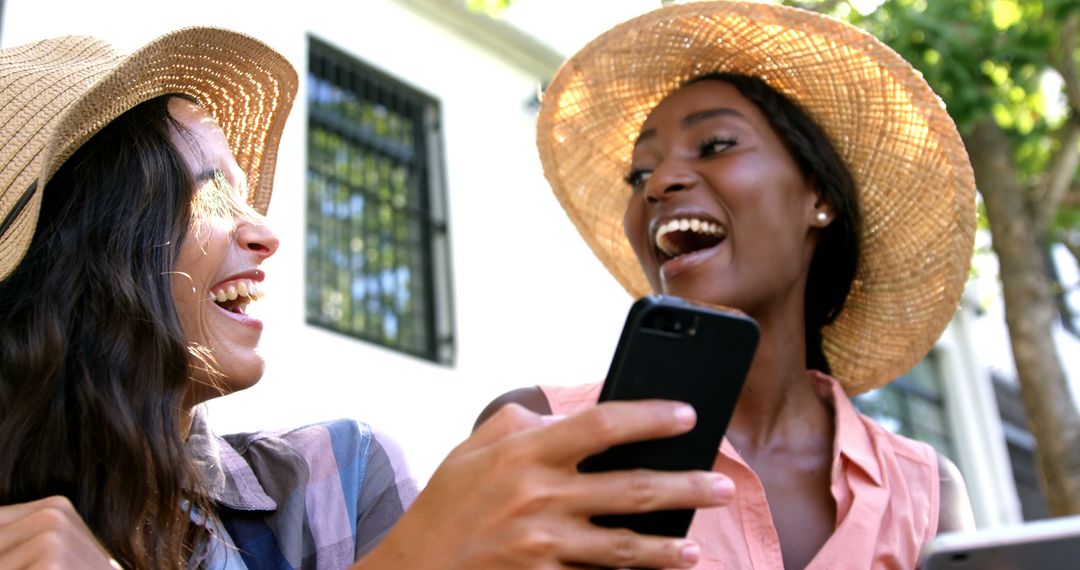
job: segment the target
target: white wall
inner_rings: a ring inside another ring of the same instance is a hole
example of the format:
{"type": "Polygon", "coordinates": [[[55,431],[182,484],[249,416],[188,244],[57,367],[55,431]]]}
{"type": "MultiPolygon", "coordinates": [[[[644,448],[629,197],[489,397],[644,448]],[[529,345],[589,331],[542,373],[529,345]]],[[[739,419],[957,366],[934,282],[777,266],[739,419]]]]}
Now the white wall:
{"type": "Polygon", "coordinates": [[[457,329],[457,364],[451,368],[435,365],[303,324],[303,262],[305,138],[304,84],[282,141],[270,221],[283,243],[278,253],[267,265],[269,298],[253,307],[267,323],[262,345],[269,365],[263,381],[253,389],[210,403],[211,422],[219,432],[278,427],[340,417],[360,418],[391,434],[403,445],[418,477],[424,482],[444,455],[469,433],[477,413],[495,396],[515,387],[543,382],[565,384],[602,379],[630,300],[593,257],[559,207],[543,179],[533,143],[533,115],[524,106],[538,82],[407,7],[390,0],[343,3],[314,0],[298,3],[192,0],[165,10],[128,0],[79,3],[50,0],[7,0],[0,39],[6,47],[54,35],[74,33],[100,36],[129,51],[168,30],[188,25],[215,25],[247,32],[278,48],[304,74],[308,32],[441,100],[457,329]]]}

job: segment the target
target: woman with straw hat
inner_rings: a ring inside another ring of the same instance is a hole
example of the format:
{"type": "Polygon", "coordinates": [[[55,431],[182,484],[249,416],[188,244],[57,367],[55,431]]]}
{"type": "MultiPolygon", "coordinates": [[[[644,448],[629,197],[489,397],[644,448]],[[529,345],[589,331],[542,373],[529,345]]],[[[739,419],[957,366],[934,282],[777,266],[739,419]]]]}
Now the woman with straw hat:
{"type": "MultiPolygon", "coordinates": [[[[881,385],[906,372],[928,352],[954,312],[969,268],[975,222],[974,179],[958,133],[940,101],[917,72],[890,49],[858,28],[810,11],[757,3],[719,1],[670,5],[623,23],[598,37],[565,62],[545,92],[538,120],[537,141],[546,177],[569,217],[597,256],[633,297],[656,292],[739,309],[757,320],[763,336],[714,469],[734,478],[737,497],[728,508],[698,510],[689,536],[704,546],[702,568],[914,568],[922,546],[939,532],[973,524],[964,486],[954,465],[925,444],[891,434],[854,410],[847,397],[881,385]]],[[[515,400],[541,413],[565,414],[595,404],[600,385],[529,387],[500,396],[487,410],[515,400]]]]}
{"type": "Polygon", "coordinates": [[[92,568],[344,568],[359,560],[362,568],[417,568],[554,567],[563,560],[595,565],[688,566],[696,548],[688,540],[628,535],[589,525],[589,515],[612,508],[617,511],[718,505],[731,496],[713,489],[717,474],[610,474],[579,478],[573,468],[581,458],[616,443],[686,432],[693,423],[693,410],[674,402],[605,407],[553,424],[520,408],[510,408],[451,453],[408,512],[417,490],[391,440],[354,421],[335,421],[282,432],[215,437],[206,426],[199,403],[251,386],[263,375],[263,358],[256,352],[263,323],[247,314],[247,305],[262,296],[263,262],[277,250],[278,239],[261,218],[269,203],[278,143],[297,88],[297,75],[286,59],[257,40],[235,32],[199,26],[166,34],[127,56],[93,37],[66,37],[0,50],[0,427],[0,568],[41,566],[92,568]],[[653,490],[651,501],[634,500],[626,490],[643,486],[653,490]]]}

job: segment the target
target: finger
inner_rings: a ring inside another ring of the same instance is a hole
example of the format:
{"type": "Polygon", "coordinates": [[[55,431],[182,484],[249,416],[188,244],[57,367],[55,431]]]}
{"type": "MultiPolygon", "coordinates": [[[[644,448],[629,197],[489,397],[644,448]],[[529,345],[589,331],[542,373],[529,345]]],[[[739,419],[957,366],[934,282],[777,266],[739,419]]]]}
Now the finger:
{"type": "Polygon", "coordinates": [[[540,458],[545,458],[553,464],[577,463],[588,456],[622,443],[673,436],[689,431],[697,419],[692,406],[679,402],[655,400],[642,400],[631,402],[607,402],[583,412],[553,423],[522,437],[532,438],[540,458]]]}
{"type": "Polygon", "coordinates": [[[80,567],[85,568],[108,567],[109,560],[105,550],[75,512],[70,502],[64,497],[52,497],[34,502],[36,507],[22,517],[0,528],[0,568],[18,568],[30,565],[49,567],[80,567]]]}
{"type": "Polygon", "coordinates": [[[640,513],[660,510],[700,508],[728,505],[734,497],[735,487],[731,479],[720,473],[702,471],[680,472],[663,472],[644,470],[582,474],[576,477],[573,484],[565,485],[562,492],[567,494],[566,504],[572,505],[575,513],[583,515],[640,513]]]}
{"type": "Polygon", "coordinates": [[[582,521],[561,538],[559,556],[566,563],[589,567],[620,568],[690,568],[700,560],[700,547],[689,539],[641,535],[626,529],[612,529],[601,527],[582,521]]]}
{"type": "Polygon", "coordinates": [[[58,496],[53,496],[33,501],[8,505],[0,506],[0,526],[6,525],[15,522],[40,509],[49,507],[61,509],[71,507],[70,502],[66,498],[58,496]]]}
{"type": "Polygon", "coordinates": [[[0,526],[0,552],[4,563],[0,564],[0,568],[22,568],[45,553],[50,552],[53,546],[59,547],[59,544],[49,544],[50,541],[56,541],[61,534],[60,529],[69,524],[67,515],[54,506],[55,501],[41,500],[17,505],[18,509],[10,509],[11,513],[21,514],[20,518],[8,519],[8,523],[0,526]]]}
{"type": "Polygon", "coordinates": [[[13,562],[14,558],[20,550],[20,546],[31,538],[32,531],[24,525],[16,524],[0,525],[0,568],[19,568],[21,566],[13,562]]]}
{"type": "Polygon", "coordinates": [[[11,570],[38,568],[69,568],[115,570],[123,568],[115,560],[99,557],[95,552],[71,550],[68,543],[59,538],[59,535],[39,535],[30,538],[7,550],[0,550],[0,568],[11,570]]]}
{"type": "Polygon", "coordinates": [[[516,403],[509,403],[501,408],[478,428],[472,435],[456,448],[454,452],[476,449],[492,444],[512,434],[546,425],[550,423],[541,416],[516,403]]]}

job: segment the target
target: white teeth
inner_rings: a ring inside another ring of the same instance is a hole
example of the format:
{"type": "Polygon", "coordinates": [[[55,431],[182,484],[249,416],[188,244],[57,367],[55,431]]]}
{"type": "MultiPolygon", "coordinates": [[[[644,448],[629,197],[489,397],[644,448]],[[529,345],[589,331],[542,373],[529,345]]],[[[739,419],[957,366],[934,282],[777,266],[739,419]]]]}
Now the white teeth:
{"type": "Polygon", "coordinates": [[[666,234],[676,231],[692,231],[698,233],[708,234],[720,236],[726,236],[726,231],[718,224],[697,219],[684,218],[672,220],[660,226],[656,232],[656,239],[658,240],[666,234]]]}
{"type": "Polygon", "coordinates": [[[727,237],[727,229],[716,223],[694,218],[680,218],[666,222],[658,227],[653,241],[659,249],[669,256],[676,257],[686,252],[681,251],[672,238],[664,237],[673,232],[691,232],[716,238],[717,243],[727,237]]]}
{"type": "Polygon", "coordinates": [[[261,283],[249,280],[240,280],[221,288],[210,291],[209,297],[212,302],[223,303],[227,301],[235,300],[241,297],[245,297],[250,301],[255,301],[261,298],[263,294],[261,283]]]}

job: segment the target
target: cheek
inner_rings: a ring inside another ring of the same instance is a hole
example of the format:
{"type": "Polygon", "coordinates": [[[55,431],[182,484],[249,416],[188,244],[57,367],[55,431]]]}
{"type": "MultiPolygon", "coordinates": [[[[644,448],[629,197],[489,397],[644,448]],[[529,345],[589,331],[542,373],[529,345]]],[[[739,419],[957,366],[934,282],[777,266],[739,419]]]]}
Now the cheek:
{"type": "Polygon", "coordinates": [[[648,242],[645,211],[640,198],[632,196],[628,201],[623,221],[624,233],[627,238],[639,261],[643,265],[652,258],[649,254],[651,248],[648,242]]]}
{"type": "Polygon", "coordinates": [[[193,292],[190,280],[185,276],[176,276],[173,280],[173,295],[178,316],[185,340],[189,343],[197,342],[201,344],[200,324],[203,320],[198,313],[202,308],[197,291],[193,292]]]}

